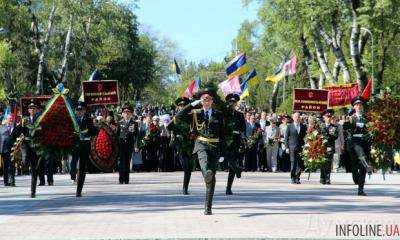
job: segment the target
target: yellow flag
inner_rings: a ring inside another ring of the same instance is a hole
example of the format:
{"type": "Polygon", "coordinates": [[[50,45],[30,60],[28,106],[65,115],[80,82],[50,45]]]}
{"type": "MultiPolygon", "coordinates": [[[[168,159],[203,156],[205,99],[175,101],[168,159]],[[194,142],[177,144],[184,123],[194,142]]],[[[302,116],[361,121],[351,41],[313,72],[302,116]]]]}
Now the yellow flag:
{"type": "Polygon", "coordinates": [[[249,90],[247,87],[242,93],[240,96],[240,100],[242,100],[247,97],[249,96],[249,90]]]}
{"type": "Polygon", "coordinates": [[[394,162],[399,165],[400,165],[400,152],[396,152],[394,156],[394,162]]]}
{"type": "Polygon", "coordinates": [[[266,79],[266,81],[269,81],[274,83],[278,82],[285,77],[285,71],[282,71],[276,75],[268,76],[266,79]]]}

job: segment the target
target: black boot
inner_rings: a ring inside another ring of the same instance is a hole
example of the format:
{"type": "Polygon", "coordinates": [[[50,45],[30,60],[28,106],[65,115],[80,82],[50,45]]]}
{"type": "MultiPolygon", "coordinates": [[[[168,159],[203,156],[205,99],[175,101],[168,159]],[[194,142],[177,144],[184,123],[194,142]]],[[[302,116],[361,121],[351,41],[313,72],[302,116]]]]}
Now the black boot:
{"type": "Polygon", "coordinates": [[[211,181],[212,182],[206,183],[206,193],[205,208],[204,215],[212,215],[212,202],[214,193],[215,185],[215,175],[214,175],[211,181]]]}
{"type": "Polygon", "coordinates": [[[330,177],[330,173],[327,173],[326,176],[326,184],[329,185],[331,184],[330,177]]]}
{"type": "Polygon", "coordinates": [[[232,190],[231,190],[235,175],[235,173],[231,170],[230,169],[228,176],[228,178],[226,190],[226,195],[233,195],[232,190]]]}
{"type": "Polygon", "coordinates": [[[184,174],[183,189],[183,195],[189,195],[188,190],[188,188],[191,176],[191,172],[189,171],[185,171],[184,174]]]}
{"type": "Polygon", "coordinates": [[[82,191],[85,179],[85,175],[87,174],[83,171],[78,171],[77,189],[76,193],[76,197],[81,197],[82,195],[82,191]]]}
{"type": "Polygon", "coordinates": [[[31,198],[35,198],[36,197],[36,193],[37,179],[37,175],[34,173],[32,173],[31,178],[31,198]]]}
{"type": "Polygon", "coordinates": [[[358,188],[358,195],[361,196],[367,196],[365,192],[364,191],[364,185],[359,185],[358,188]]]}

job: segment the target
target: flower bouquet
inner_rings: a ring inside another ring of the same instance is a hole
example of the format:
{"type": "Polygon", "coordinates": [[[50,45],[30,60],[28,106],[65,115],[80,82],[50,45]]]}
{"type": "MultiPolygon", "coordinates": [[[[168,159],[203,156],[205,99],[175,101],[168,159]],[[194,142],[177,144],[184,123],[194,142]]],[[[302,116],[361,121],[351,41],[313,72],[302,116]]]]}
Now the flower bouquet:
{"type": "Polygon", "coordinates": [[[160,132],[159,127],[152,123],[151,122],[149,126],[149,130],[146,134],[145,137],[141,140],[139,146],[141,147],[139,148],[144,148],[157,141],[157,137],[159,136],[160,132]]]}
{"type": "Polygon", "coordinates": [[[91,147],[90,158],[95,166],[101,170],[105,172],[112,172],[115,165],[117,161],[118,152],[118,148],[117,139],[110,126],[103,122],[99,122],[99,131],[98,135],[91,140],[91,147]]]}
{"type": "Polygon", "coordinates": [[[254,134],[247,139],[246,148],[247,149],[251,149],[255,147],[262,137],[262,130],[260,127],[254,134]]]}
{"type": "Polygon", "coordinates": [[[369,105],[366,113],[366,117],[368,121],[367,127],[369,132],[371,133],[371,154],[373,167],[380,168],[385,172],[393,164],[393,155],[395,150],[400,148],[400,120],[399,122],[400,114],[400,99],[394,97],[387,92],[380,97],[376,99],[369,105]]]}
{"type": "Polygon", "coordinates": [[[327,140],[323,138],[325,137],[317,130],[316,130],[309,132],[306,136],[306,143],[303,148],[302,157],[304,161],[306,171],[311,172],[316,171],[316,170],[321,168],[327,161],[326,155],[327,153],[327,146],[326,148],[327,140]]]}
{"type": "Polygon", "coordinates": [[[35,123],[32,133],[32,139],[33,145],[40,156],[46,157],[50,154],[57,156],[64,156],[70,153],[76,146],[77,142],[79,139],[79,127],[76,121],[75,115],[66,96],[68,89],[65,89],[62,84],[58,84],[57,88],[53,89],[54,95],[47,104],[47,105],[44,111],[35,123]]]}

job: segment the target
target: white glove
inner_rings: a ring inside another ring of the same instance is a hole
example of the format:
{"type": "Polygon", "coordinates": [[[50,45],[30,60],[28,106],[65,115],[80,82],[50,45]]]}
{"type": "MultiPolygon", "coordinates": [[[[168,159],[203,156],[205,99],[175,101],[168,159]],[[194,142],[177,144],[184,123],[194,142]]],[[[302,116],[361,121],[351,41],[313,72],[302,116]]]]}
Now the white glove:
{"type": "Polygon", "coordinates": [[[202,101],[200,98],[199,100],[193,101],[191,104],[191,106],[195,107],[196,106],[202,103],[202,101]]]}
{"type": "Polygon", "coordinates": [[[290,149],[286,148],[285,151],[288,155],[289,154],[289,150],[290,149]]]}
{"type": "Polygon", "coordinates": [[[220,163],[224,162],[224,157],[220,157],[219,160],[220,163]]]}

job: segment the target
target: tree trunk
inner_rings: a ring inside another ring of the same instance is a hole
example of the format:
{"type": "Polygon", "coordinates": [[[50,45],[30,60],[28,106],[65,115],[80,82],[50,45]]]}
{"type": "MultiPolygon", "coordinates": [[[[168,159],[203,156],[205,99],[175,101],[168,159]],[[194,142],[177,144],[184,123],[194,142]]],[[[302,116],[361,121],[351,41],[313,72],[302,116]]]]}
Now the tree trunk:
{"type": "Polygon", "coordinates": [[[343,72],[343,78],[345,83],[349,83],[350,81],[350,75],[347,62],[344,56],[341,44],[341,41],[343,34],[338,27],[336,23],[336,18],[333,22],[333,29],[332,31],[334,35],[333,36],[329,36],[322,27],[322,26],[319,27],[321,35],[322,35],[327,45],[331,47],[334,55],[336,59],[334,66],[332,81],[333,85],[338,83],[338,77],[340,68],[343,72]],[[339,71],[337,72],[335,74],[335,71],[339,71]]]}
{"type": "Polygon", "coordinates": [[[333,84],[337,84],[338,82],[338,78],[340,71],[341,67],[340,66],[340,62],[336,59],[335,63],[334,64],[332,72],[333,76],[333,84]]]}
{"type": "Polygon", "coordinates": [[[358,23],[358,19],[357,12],[355,7],[356,5],[355,0],[352,0],[350,4],[351,5],[352,17],[351,35],[350,38],[350,53],[354,70],[356,74],[356,79],[361,91],[366,87],[367,81],[366,72],[364,71],[362,62],[361,58],[359,42],[360,40],[360,27],[358,23]]]}
{"type": "Polygon", "coordinates": [[[68,58],[69,53],[72,31],[73,19],[73,15],[70,16],[70,21],[68,30],[65,41],[64,54],[61,67],[61,72],[59,81],[65,84],[67,81],[67,76],[68,58]]]}
{"type": "Polygon", "coordinates": [[[318,85],[318,89],[322,89],[325,84],[326,80],[325,75],[322,73],[320,73],[319,83],[318,85]]]}
{"type": "Polygon", "coordinates": [[[325,79],[331,82],[333,77],[327,65],[327,61],[326,60],[325,55],[321,41],[318,29],[315,29],[313,32],[313,38],[316,51],[316,55],[317,57],[318,63],[325,77],[325,79]]]}
{"type": "Polygon", "coordinates": [[[316,85],[312,77],[311,72],[311,65],[310,61],[312,60],[312,57],[307,44],[304,34],[301,34],[300,41],[302,46],[302,50],[304,61],[304,66],[307,76],[309,80],[311,89],[316,89],[316,85]]]}
{"type": "Polygon", "coordinates": [[[77,84],[81,84],[81,80],[83,73],[83,61],[86,56],[87,48],[87,46],[89,42],[89,37],[91,25],[91,18],[90,16],[87,22],[88,23],[83,23],[83,27],[85,35],[85,39],[83,45],[82,50],[79,57],[78,62],[79,62],[78,67],[78,72],[76,76],[76,80],[75,83],[77,84]]]}
{"type": "Polygon", "coordinates": [[[35,53],[38,54],[40,51],[40,41],[38,25],[37,18],[35,14],[33,13],[32,8],[32,2],[33,1],[29,0],[27,2],[28,7],[28,11],[31,15],[31,32],[33,44],[35,49],[35,53]]]}
{"type": "Polygon", "coordinates": [[[45,65],[45,57],[47,52],[48,44],[51,34],[54,19],[56,10],[55,0],[53,3],[51,11],[49,16],[49,20],[46,34],[43,43],[39,59],[39,63],[38,70],[36,88],[36,94],[43,94],[43,72],[45,65]]]}

